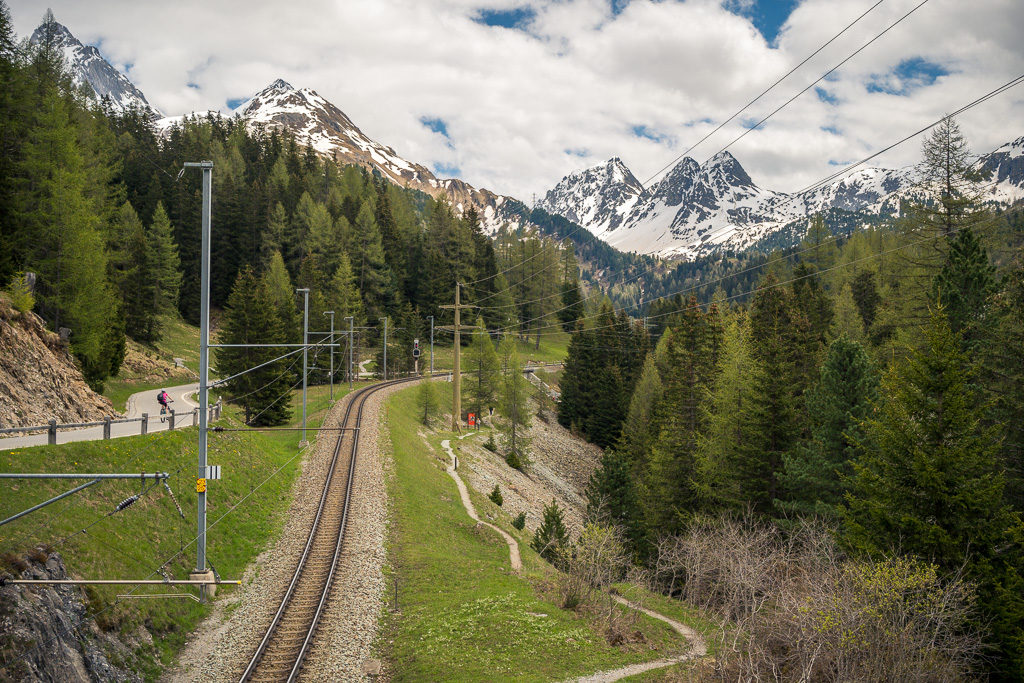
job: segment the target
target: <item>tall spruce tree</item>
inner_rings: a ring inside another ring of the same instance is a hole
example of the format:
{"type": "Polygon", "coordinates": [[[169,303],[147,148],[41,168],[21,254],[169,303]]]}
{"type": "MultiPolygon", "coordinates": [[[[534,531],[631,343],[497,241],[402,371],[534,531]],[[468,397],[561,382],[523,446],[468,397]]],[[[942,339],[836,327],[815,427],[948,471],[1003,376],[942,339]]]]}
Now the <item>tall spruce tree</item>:
{"type": "Polygon", "coordinates": [[[621,529],[631,551],[638,553],[643,552],[645,532],[642,513],[630,465],[625,455],[612,448],[604,450],[599,466],[592,474],[585,492],[588,519],[602,526],[614,526],[621,529]]]}
{"type": "Polygon", "coordinates": [[[180,260],[177,246],[174,241],[172,227],[162,202],[158,201],[155,208],[152,221],[146,236],[148,247],[148,275],[151,287],[151,297],[150,304],[153,314],[149,319],[145,337],[151,341],[159,338],[162,327],[160,320],[162,316],[175,315],[181,283],[180,260]]]}
{"type": "Polygon", "coordinates": [[[523,367],[514,340],[508,335],[502,340],[499,352],[502,362],[502,379],[498,401],[498,413],[504,420],[500,427],[504,437],[504,447],[506,451],[506,459],[512,467],[523,470],[529,461],[528,453],[529,441],[524,430],[530,426],[530,416],[527,403],[531,387],[523,374],[523,367]]]}
{"type": "Polygon", "coordinates": [[[950,239],[946,262],[933,280],[932,293],[933,303],[941,303],[952,330],[960,334],[966,350],[974,350],[986,335],[994,319],[988,312],[998,288],[994,277],[995,267],[990,265],[986,252],[969,226],[964,226],[950,239]]]}
{"type": "Polygon", "coordinates": [[[965,572],[967,579],[978,583],[979,603],[991,625],[990,633],[998,652],[994,664],[1003,680],[1016,680],[1024,670],[1024,557],[1024,527],[1019,516],[1003,500],[1004,476],[997,465],[998,429],[984,420],[990,407],[980,397],[973,382],[978,372],[941,310],[935,310],[925,331],[925,345],[905,362],[892,365],[882,380],[883,405],[877,416],[867,421],[866,431],[873,448],[865,449],[855,466],[847,508],[842,514],[844,539],[851,549],[879,556],[898,550],[938,565],[948,576],[965,572]]]}
{"type": "Polygon", "coordinates": [[[679,530],[686,517],[699,510],[700,498],[696,495],[697,467],[696,455],[698,435],[703,427],[702,403],[713,385],[722,343],[722,330],[716,305],[712,304],[706,314],[695,298],[691,299],[679,314],[667,350],[667,371],[664,395],[659,407],[658,423],[660,430],[654,446],[645,482],[646,515],[649,525],[668,530],[679,530]]]}
{"type": "MultiPolygon", "coordinates": [[[[284,359],[267,364],[280,355],[280,349],[266,347],[220,348],[217,354],[218,369],[225,376],[237,376],[227,384],[233,401],[243,407],[245,423],[254,426],[271,426],[284,423],[290,415],[290,374],[287,370],[290,360],[284,359]]],[[[246,266],[238,275],[226,309],[221,333],[224,344],[270,344],[284,342],[284,336],[276,309],[267,303],[271,298],[267,280],[256,276],[250,267],[246,266]]]]}
{"type": "Polygon", "coordinates": [[[835,517],[844,501],[853,462],[857,461],[865,446],[866,438],[861,429],[861,424],[868,417],[877,398],[878,380],[866,353],[860,344],[841,336],[832,343],[820,372],[819,382],[807,395],[806,406],[811,426],[811,439],[783,456],[784,470],[780,480],[787,493],[786,500],[780,504],[783,509],[803,514],[814,514],[829,518],[835,517]]]}
{"type": "Polygon", "coordinates": [[[750,311],[750,329],[754,363],[750,379],[751,394],[738,417],[743,431],[743,441],[737,449],[735,466],[742,495],[757,513],[770,514],[774,509],[774,501],[780,497],[779,475],[783,465],[783,456],[796,446],[802,435],[804,426],[802,404],[799,392],[808,380],[796,371],[807,366],[803,356],[807,352],[810,324],[794,304],[793,297],[787,289],[779,285],[773,273],[769,273],[756,294],[750,311]]]}

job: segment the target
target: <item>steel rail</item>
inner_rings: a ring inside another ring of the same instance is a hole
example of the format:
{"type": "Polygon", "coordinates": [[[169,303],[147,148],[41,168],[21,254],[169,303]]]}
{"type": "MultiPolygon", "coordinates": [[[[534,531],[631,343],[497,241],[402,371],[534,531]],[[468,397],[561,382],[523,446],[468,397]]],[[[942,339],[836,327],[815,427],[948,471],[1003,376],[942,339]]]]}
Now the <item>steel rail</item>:
{"type": "Polygon", "coordinates": [[[341,520],[335,544],[331,567],[327,573],[318,603],[288,677],[287,681],[295,680],[311,644],[319,621],[326,604],[342,550],[354,476],[354,470],[359,440],[359,428],[366,399],[380,389],[416,380],[420,377],[398,379],[365,387],[353,394],[340,424],[348,425],[353,409],[357,407],[355,429],[340,432],[336,443],[316,514],[307,541],[292,579],[279,608],[252,658],[239,680],[244,683],[254,676],[295,595],[296,588],[302,578],[323,518],[324,508],[329,496],[345,434],[352,430],[353,440],[341,520]]]}

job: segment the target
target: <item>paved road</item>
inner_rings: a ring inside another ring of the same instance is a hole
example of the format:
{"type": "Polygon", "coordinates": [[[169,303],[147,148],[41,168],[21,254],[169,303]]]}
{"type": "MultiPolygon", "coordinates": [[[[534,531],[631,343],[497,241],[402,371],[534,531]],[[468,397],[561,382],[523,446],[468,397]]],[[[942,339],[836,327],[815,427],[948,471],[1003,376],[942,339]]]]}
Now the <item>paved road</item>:
{"type": "MultiPolygon", "coordinates": [[[[148,413],[150,417],[148,427],[150,433],[169,429],[169,422],[161,423],[159,419],[160,406],[156,398],[159,391],[151,389],[134,394],[129,398],[126,417],[133,418],[141,417],[143,413],[148,413]]],[[[177,413],[189,413],[199,405],[194,396],[198,391],[198,383],[189,384],[166,388],[173,401],[170,405],[177,413]]],[[[72,441],[98,440],[103,438],[103,426],[69,430],[59,430],[57,434],[57,443],[66,443],[72,441]]],[[[0,438],[0,450],[8,450],[48,444],[48,435],[43,433],[14,437],[0,438]]],[[[141,422],[111,424],[111,438],[135,435],[141,434],[141,422]]],[[[176,421],[176,428],[192,427],[192,415],[179,415],[176,421]]]]}

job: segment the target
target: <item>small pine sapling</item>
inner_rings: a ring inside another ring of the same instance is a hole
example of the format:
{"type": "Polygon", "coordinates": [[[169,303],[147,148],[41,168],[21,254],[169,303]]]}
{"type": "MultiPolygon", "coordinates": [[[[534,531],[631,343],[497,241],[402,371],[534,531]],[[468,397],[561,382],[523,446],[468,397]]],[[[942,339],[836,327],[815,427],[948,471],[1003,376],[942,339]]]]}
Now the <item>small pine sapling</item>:
{"type": "Polygon", "coordinates": [[[519,530],[523,530],[525,528],[526,518],[526,512],[520,512],[512,521],[512,525],[515,529],[519,530]]]}
{"type": "Polygon", "coordinates": [[[503,497],[499,485],[496,484],[493,490],[489,495],[489,499],[493,502],[500,507],[503,505],[503,497]]]}

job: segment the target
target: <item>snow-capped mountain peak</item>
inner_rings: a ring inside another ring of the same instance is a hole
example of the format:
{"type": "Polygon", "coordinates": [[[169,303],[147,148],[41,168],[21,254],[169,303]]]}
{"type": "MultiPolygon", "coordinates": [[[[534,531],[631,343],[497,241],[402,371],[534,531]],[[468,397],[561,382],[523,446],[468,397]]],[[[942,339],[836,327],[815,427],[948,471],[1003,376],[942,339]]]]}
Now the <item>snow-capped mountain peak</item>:
{"type": "Polygon", "coordinates": [[[123,111],[133,106],[152,112],[153,119],[163,116],[156,108],[149,104],[142,92],[123,74],[106,61],[96,47],[83,45],[67,28],[54,20],[52,14],[48,10],[43,22],[33,33],[29,41],[31,45],[36,46],[47,42],[55,48],[61,51],[70,71],[73,82],[76,86],[87,84],[91,87],[97,98],[108,98],[115,111],[123,111]]]}

